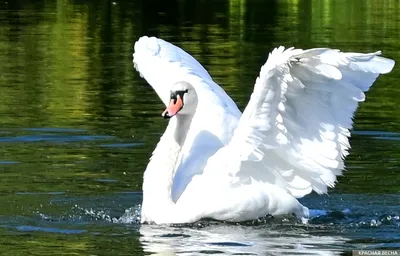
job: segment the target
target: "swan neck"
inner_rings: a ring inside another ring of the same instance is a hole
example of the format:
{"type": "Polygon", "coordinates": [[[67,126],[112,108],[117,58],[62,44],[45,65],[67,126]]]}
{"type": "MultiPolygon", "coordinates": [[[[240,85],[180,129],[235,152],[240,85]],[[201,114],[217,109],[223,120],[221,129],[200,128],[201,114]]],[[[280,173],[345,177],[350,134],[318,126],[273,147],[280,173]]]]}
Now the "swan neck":
{"type": "Polygon", "coordinates": [[[160,215],[167,215],[166,212],[172,211],[175,204],[172,199],[172,187],[175,173],[178,167],[182,157],[182,148],[184,147],[186,139],[190,129],[190,125],[194,115],[178,115],[173,118],[171,118],[165,132],[161,138],[153,154],[144,174],[143,191],[142,216],[142,221],[154,221],[164,217],[160,215]],[[160,209],[165,209],[165,211],[160,211],[160,209]]]}
{"type": "Polygon", "coordinates": [[[193,119],[193,115],[177,115],[176,117],[176,121],[177,123],[175,129],[174,135],[175,141],[180,147],[181,149],[184,145],[186,140],[187,135],[189,131],[192,119],[193,119]]]}

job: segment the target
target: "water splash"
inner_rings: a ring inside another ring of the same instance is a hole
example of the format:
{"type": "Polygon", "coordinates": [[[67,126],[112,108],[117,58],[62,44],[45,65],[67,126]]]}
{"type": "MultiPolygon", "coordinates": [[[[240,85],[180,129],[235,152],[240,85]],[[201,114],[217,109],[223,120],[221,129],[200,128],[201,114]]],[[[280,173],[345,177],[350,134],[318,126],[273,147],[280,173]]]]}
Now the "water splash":
{"type": "Polygon", "coordinates": [[[130,224],[133,223],[140,223],[141,209],[141,205],[137,205],[137,206],[132,207],[125,210],[125,212],[121,217],[116,219],[114,218],[113,222],[116,223],[130,224]]]}
{"type": "Polygon", "coordinates": [[[350,223],[351,228],[352,227],[363,228],[374,228],[382,226],[391,226],[395,227],[400,228],[400,216],[398,215],[397,215],[384,214],[376,218],[368,219],[357,221],[350,223]]]}
{"type": "MultiPolygon", "coordinates": [[[[369,217],[358,213],[354,213],[349,209],[345,209],[341,211],[333,211],[316,209],[312,209],[310,212],[310,217],[307,223],[305,223],[292,215],[278,216],[272,216],[268,215],[264,217],[254,220],[237,223],[234,223],[222,221],[217,221],[209,219],[201,220],[195,223],[187,224],[177,224],[172,226],[179,227],[204,228],[205,227],[217,225],[230,225],[253,226],[261,226],[265,225],[274,226],[295,226],[332,225],[346,225],[350,227],[378,227],[382,225],[386,225],[400,227],[400,219],[399,215],[393,214],[384,214],[378,217],[369,217]]],[[[75,211],[79,211],[69,217],[75,219],[84,219],[88,217],[90,220],[103,221],[118,224],[140,224],[141,209],[141,205],[139,204],[125,210],[121,216],[115,216],[108,211],[103,209],[86,208],[76,205],[73,207],[75,211]]],[[[41,218],[51,219],[50,217],[43,214],[41,214],[41,218]]]]}
{"type": "Polygon", "coordinates": [[[346,223],[349,227],[362,228],[370,228],[379,227],[383,225],[389,226],[400,227],[400,216],[396,214],[383,214],[377,217],[373,216],[368,216],[357,212],[353,213],[350,209],[346,209],[342,211],[315,210],[310,210],[310,224],[329,224],[346,225],[346,223]]]}
{"type": "Polygon", "coordinates": [[[94,220],[101,220],[112,223],[127,224],[136,224],[140,223],[141,206],[140,204],[135,206],[134,206],[125,210],[124,214],[120,217],[115,217],[111,216],[111,214],[104,210],[94,209],[92,208],[88,209],[75,205],[74,208],[75,209],[79,211],[83,212],[84,215],[89,217],[93,219],[94,220]]]}

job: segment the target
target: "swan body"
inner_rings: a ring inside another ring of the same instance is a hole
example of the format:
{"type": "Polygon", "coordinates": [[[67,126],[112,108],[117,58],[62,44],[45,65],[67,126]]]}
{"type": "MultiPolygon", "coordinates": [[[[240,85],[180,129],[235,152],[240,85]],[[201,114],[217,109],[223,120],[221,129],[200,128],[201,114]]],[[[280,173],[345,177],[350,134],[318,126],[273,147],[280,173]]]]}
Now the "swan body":
{"type": "Polygon", "coordinates": [[[343,53],[337,50],[322,48],[305,50],[280,47],[273,50],[261,70],[248,104],[242,114],[226,92],[214,82],[208,72],[190,55],[178,47],[158,38],[141,37],[135,44],[134,66],[154,89],[167,108],[162,115],[171,119],[154,152],[144,174],[141,221],[160,224],[167,223],[189,223],[204,218],[237,222],[254,219],[268,215],[293,214],[302,218],[308,218],[308,209],[296,200],[314,191],[320,194],[327,192],[328,187],[333,187],[344,166],[344,158],[348,153],[350,132],[353,115],[361,101],[365,99],[364,92],[368,90],[378,76],[391,71],[395,61],[378,56],[380,52],[364,54],[358,53],[343,53]]]}

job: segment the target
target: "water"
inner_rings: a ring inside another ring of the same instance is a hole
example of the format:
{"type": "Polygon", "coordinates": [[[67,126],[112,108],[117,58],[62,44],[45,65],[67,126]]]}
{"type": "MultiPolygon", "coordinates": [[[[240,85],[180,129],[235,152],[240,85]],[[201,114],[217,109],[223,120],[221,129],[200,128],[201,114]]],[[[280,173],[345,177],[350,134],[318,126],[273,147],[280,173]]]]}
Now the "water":
{"type": "Polygon", "coordinates": [[[356,115],[351,154],[347,159],[345,176],[339,178],[337,186],[324,196],[310,195],[300,201],[313,210],[310,223],[305,225],[289,216],[242,223],[224,223],[206,220],[190,225],[163,227],[138,224],[140,208],[142,175],[150,155],[167,123],[160,116],[163,106],[153,91],[132,68],[133,43],[142,35],[156,35],[177,44],[195,56],[243,109],[246,104],[256,77],[268,51],[279,45],[307,48],[324,46],[363,52],[382,50],[385,56],[399,60],[400,4],[396,1],[239,1],[84,1],[33,1],[0,1],[0,251],[0,255],[143,255],[159,253],[163,255],[181,254],[186,255],[215,254],[238,255],[314,255],[347,254],[353,249],[370,248],[385,248],[400,249],[400,171],[400,112],[397,106],[400,90],[397,83],[400,73],[398,67],[377,81],[356,115]]]}

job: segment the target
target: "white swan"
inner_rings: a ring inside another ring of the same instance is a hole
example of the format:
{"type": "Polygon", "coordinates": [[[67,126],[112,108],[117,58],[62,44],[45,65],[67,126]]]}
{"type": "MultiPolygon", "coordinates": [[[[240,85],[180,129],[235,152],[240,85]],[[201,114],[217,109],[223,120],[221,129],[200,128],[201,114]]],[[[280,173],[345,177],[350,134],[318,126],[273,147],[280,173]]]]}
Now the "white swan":
{"type": "Polygon", "coordinates": [[[134,66],[153,88],[167,107],[163,115],[170,118],[169,123],[154,152],[144,174],[141,221],[158,223],[191,223],[203,218],[210,218],[237,222],[254,219],[268,214],[275,215],[293,213],[300,217],[308,217],[308,209],[296,200],[311,192],[326,193],[328,187],[334,187],[336,178],[344,167],[343,159],[348,153],[350,132],[353,114],[365,96],[363,92],[368,90],[379,74],[391,72],[395,61],[378,56],[380,52],[366,54],[342,52],[330,49],[316,49],[304,50],[280,47],[273,50],[262,67],[249,102],[242,115],[228,95],[212,79],[208,73],[196,60],[183,50],[163,40],[156,38],[142,37],[135,43],[134,66]]]}

